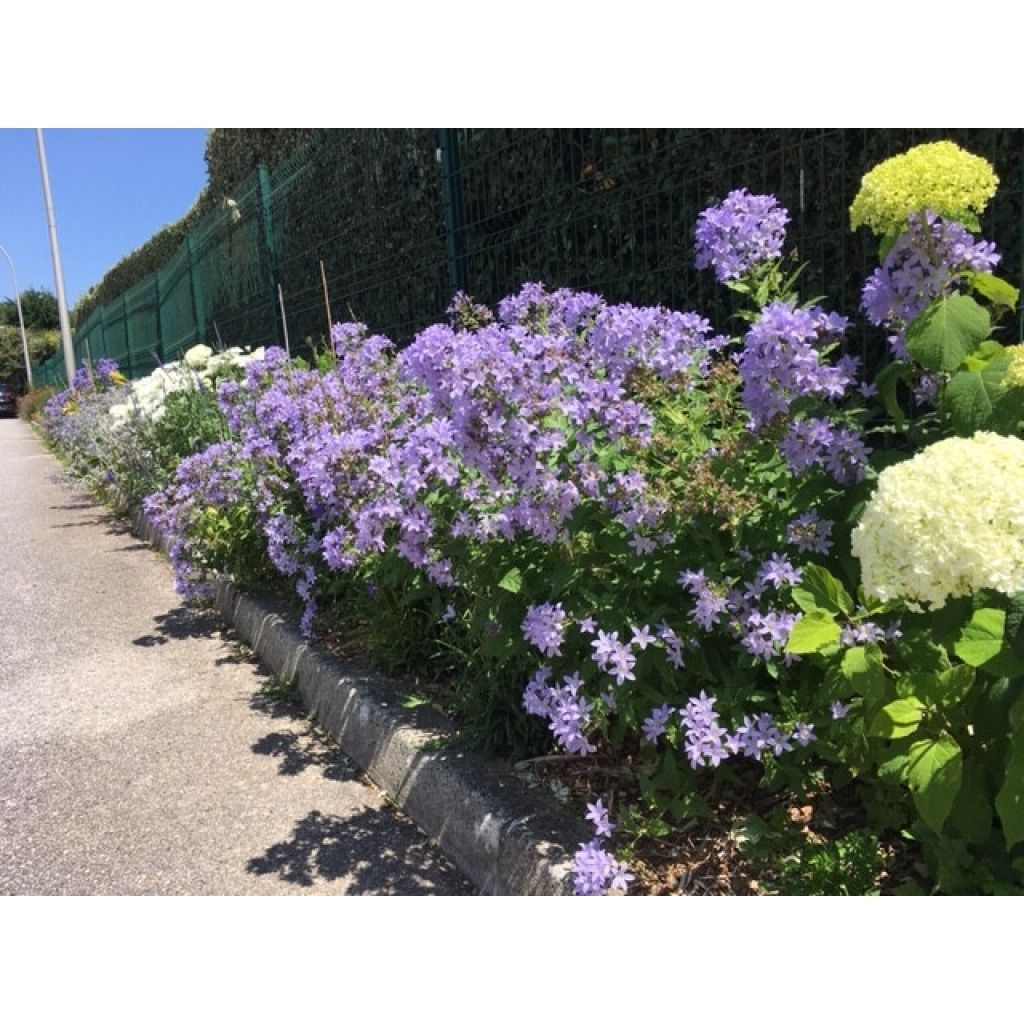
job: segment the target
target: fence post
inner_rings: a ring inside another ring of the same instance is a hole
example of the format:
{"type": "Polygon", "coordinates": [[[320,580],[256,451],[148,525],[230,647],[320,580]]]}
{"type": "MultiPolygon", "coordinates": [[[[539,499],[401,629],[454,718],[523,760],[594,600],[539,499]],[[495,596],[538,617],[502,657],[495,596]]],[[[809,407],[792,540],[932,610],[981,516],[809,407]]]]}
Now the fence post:
{"type": "Polygon", "coordinates": [[[154,355],[158,366],[163,364],[166,360],[163,346],[160,285],[160,271],[158,270],[153,272],[153,277],[155,297],[156,315],[156,336],[154,340],[154,355]]]}
{"type": "MultiPolygon", "coordinates": [[[[262,239],[265,252],[268,280],[267,284],[269,293],[277,343],[285,346],[285,328],[276,313],[279,286],[277,253],[273,229],[272,204],[272,194],[269,171],[265,164],[261,163],[257,166],[260,197],[260,215],[262,230],[262,239]]],[[[280,312],[283,318],[283,299],[280,312]]]]}
{"type": "Polygon", "coordinates": [[[449,277],[452,293],[467,290],[466,269],[464,252],[462,195],[461,180],[459,176],[459,158],[457,132],[453,128],[439,129],[439,147],[441,156],[444,211],[449,277]]]}
{"type": "Polygon", "coordinates": [[[129,326],[129,322],[127,300],[127,292],[122,293],[122,310],[127,356],[127,371],[126,376],[130,379],[135,379],[135,365],[131,332],[129,326]]]}
{"type": "Polygon", "coordinates": [[[205,314],[201,283],[198,278],[194,253],[194,246],[192,234],[190,231],[186,237],[186,248],[187,252],[193,312],[193,317],[195,328],[195,344],[202,344],[206,335],[205,314]]]}

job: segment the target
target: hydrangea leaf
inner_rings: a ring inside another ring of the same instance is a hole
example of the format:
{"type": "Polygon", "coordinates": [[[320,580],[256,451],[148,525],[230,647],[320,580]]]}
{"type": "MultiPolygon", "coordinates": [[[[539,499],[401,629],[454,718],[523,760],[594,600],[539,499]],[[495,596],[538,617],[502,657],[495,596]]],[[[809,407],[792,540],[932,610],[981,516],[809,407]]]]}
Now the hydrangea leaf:
{"type": "Polygon", "coordinates": [[[962,701],[968,694],[975,682],[976,673],[973,667],[969,665],[957,665],[938,676],[940,685],[939,699],[948,704],[962,701]]]}
{"type": "Polygon", "coordinates": [[[969,287],[995,306],[1007,309],[1015,309],[1019,299],[1019,290],[1008,282],[990,273],[982,272],[972,272],[966,275],[966,280],[969,287]]]}
{"type": "Polygon", "coordinates": [[[821,610],[835,614],[852,614],[854,607],[853,600],[841,583],[826,568],[813,564],[803,567],[801,583],[792,592],[793,599],[803,611],[809,613],[817,610],[821,610]]]}
{"type": "Polygon", "coordinates": [[[949,821],[958,834],[973,843],[984,843],[989,837],[992,827],[992,796],[987,780],[987,773],[984,763],[976,759],[969,759],[964,762],[961,788],[954,802],[949,821]]]}
{"type": "Polygon", "coordinates": [[[983,665],[1000,652],[1003,642],[1006,614],[1002,609],[982,608],[977,610],[964,628],[954,646],[955,654],[969,665],[977,667],[983,665]]]}
{"type": "Polygon", "coordinates": [[[925,738],[911,744],[907,780],[918,812],[922,818],[936,833],[940,832],[951,810],[962,783],[962,752],[953,737],[944,735],[937,738],[925,738]]]}
{"type": "Polygon", "coordinates": [[[871,735],[889,739],[896,739],[910,735],[916,731],[925,714],[926,707],[917,697],[909,697],[896,700],[884,706],[874,718],[869,731],[871,735]]]}
{"type": "Polygon", "coordinates": [[[995,807],[1002,824],[1008,850],[1024,838],[1024,733],[1016,733],[1001,789],[995,798],[995,807]]]}
{"type": "Polygon", "coordinates": [[[954,375],[946,387],[943,398],[943,408],[949,414],[954,430],[962,436],[970,436],[977,430],[994,429],[1000,432],[1013,430],[1024,413],[1024,389],[1007,389],[1002,381],[1010,364],[1010,357],[1004,354],[977,367],[966,369],[954,375]]]}
{"type": "Polygon", "coordinates": [[[1016,595],[1009,599],[1005,625],[1004,641],[1017,656],[1024,658],[1024,593],[1016,595]]]}
{"type": "Polygon", "coordinates": [[[905,342],[908,352],[925,368],[933,371],[954,372],[967,356],[990,334],[991,320],[987,311],[973,299],[965,295],[955,293],[940,298],[931,303],[907,328],[905,342]]]}
{"type": "Polygon", "coordinates": [[[786,652],[794,654],[808,654],[816,652],[840,640],[841,628],[827,612],[816,610],[808,613],[798,620],[791,631],[786,646],[786,652]]]}
{"type": "Polygon", "coordinates": [[[881,652],[876,644],[849,648],[844,653],[841,665],[841,673],[850,684],[853,692],[872,699],[881,699],[886,693],[886,681],[881,652]]]}
{"type": "Polygon", "coordinates": [[[518,594],[522,588],[522,572],[517,568],[513,568],[507,572],[499,582],[498,587],[511,593],[518,594]]]}

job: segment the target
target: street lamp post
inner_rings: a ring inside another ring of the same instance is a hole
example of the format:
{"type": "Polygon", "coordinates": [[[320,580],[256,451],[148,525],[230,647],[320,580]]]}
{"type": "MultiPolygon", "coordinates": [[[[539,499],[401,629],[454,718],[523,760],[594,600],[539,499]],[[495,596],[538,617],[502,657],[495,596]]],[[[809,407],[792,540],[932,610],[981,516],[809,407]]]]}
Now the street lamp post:
{"type": "Polygon", "coordinates": [[[13,280],[15,299],[22,342],[28,390],[32,390],[33,385],[31,362],[27,337],[20,300],[20,294],[13,260],[4,247],[0,245],[0,251],[7,260],[10,266],[13,280]]]}
{"type": "Polygon", "coordinates": [[[64,358],[68,387],[73,386],[75,362],[62,274],[61,263],[57,240],[56,227],[43,138],[42,128],[35,128],[36,138],[45,202],[56,288],[56,292],[64,358]]]}

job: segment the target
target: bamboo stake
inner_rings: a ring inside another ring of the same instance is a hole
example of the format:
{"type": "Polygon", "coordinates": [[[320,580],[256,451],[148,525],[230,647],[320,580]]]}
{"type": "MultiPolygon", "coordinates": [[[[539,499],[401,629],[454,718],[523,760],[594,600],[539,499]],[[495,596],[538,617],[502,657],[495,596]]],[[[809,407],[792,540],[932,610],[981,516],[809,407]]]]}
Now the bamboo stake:
{"type": "Polygon", "coordinates": [[[283,328],[283,334],[286,353],[290,360],[290,346],[287,321],[283,296],[283,291],[279,282],[278,284],[278,296],[283,328]]]}
{"type": "Polygon", "coordinates": [[[331,313],[328,289],[324,264],[322,259],[319,264],[327,317],[327,338],[328,346],[331,347],[332,326],[333,324],[331,313]]]}

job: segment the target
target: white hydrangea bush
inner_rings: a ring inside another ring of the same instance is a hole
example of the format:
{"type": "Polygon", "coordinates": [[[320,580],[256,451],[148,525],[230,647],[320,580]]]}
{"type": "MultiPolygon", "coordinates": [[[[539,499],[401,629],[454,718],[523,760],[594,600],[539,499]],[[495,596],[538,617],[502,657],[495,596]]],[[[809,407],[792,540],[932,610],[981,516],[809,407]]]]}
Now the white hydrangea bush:
{"type": "Polygon", "coordinates": [[[147,376],[132,382],[130,394],[126,402],[111,406],[109,413],[116,426],[125,423],[134,415],[156,423],[163,416],[166,397],[171,393],[213,384],[226,370],[242,367],[264,358],[265,350],[261,347],[251,352],[235,347],[216,353],[207,345],[196,345],[185,352],[181,361],[164,364],[147,376]]]}
{"type": "Polygon", "coordinates": [[[928,447],[907,461],[888,468],[880,474],[878,486],[852,536],[852,553],[860,560],[864,592],[883,600],[903,599],[913,608],[941,608],[949,599],[988,589],[1011,595],[1024,590],[1024,440],[980,431],[970,438],[947,438],[928,447]]]}

